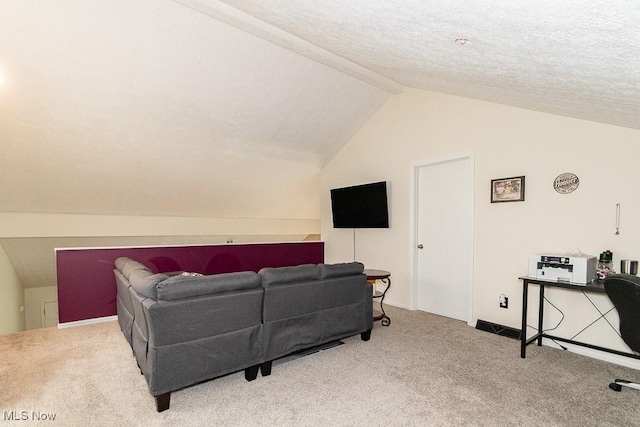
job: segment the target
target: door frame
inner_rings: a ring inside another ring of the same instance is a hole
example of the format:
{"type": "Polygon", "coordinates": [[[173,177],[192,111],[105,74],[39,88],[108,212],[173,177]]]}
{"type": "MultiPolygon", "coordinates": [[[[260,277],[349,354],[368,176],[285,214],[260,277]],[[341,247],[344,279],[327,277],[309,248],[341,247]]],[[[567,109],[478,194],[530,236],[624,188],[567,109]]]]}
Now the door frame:
{"type": "MultiPolygon", "coordinates": [[[[58,301],[41,301],[41,308],[40,312],[41,320],[41,328],[53,327],[57,327],[59,323],[59,319],[56,323],[56,325],[47,325],[46,321],[47,317],[46,312],[47,305],[53,305],[53,306],[57,312],[58,308],[58,301]]],[[[59,318],[60,317],[56,314],[55,318],[59,318]]]]}
{"type": "Polygon", "coordinates": [[[475,208],[474,204],[475,196],[475,170],[474,151],[469,151],[438,157],[425,161],[413,163],[411,169],[410,225],[410,241],[411,247],[410,252],[410,270],[411,274],[410,283],[410,305],[412,310],[417,310],[418,276],[418,258],[417,254],[418,234],[418,188],[419,170],[423,167],[433,166],[454,161],[469,159],[470,211],[470,232],[468,244],[469,254],[468,267],[467,312],[467,324],[474,327],[476,320],[473,314],[474,252],[474,216],[475,208]]]}

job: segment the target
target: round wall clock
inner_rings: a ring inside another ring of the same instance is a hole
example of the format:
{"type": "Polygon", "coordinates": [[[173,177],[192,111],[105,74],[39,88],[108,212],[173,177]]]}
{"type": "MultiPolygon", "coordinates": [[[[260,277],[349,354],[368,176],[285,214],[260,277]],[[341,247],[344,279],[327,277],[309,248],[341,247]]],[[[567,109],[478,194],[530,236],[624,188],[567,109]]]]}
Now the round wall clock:
{"type": "Polygon", "coordinates": [[[563,194],[568,194],[574,191],[578,188],[580,182],[578,177],[572,173],[563,173],[556,177],[553,184],[554,188],[558,193],[563,194]]]}

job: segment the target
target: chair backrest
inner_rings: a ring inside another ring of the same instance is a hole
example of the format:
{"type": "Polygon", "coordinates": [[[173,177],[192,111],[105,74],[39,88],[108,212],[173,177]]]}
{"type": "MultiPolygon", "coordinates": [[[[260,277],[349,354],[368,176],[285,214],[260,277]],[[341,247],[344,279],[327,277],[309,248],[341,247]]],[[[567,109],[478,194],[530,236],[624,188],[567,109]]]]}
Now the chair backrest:
{"type": "Polygon", "coordinates": [[[607,277],[604,281],[604,286],[607,294],[614,305],[620,317],[620,334],[627,345],[635,352],[640,352],[640,278],[633,275],[620,274],[607,277]]]}

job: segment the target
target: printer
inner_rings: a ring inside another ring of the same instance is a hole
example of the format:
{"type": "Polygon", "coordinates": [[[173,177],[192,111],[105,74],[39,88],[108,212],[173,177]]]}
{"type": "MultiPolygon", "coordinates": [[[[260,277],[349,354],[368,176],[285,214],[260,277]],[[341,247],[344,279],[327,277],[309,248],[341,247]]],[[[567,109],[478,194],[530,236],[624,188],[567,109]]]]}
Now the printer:
{"type": "Polygon", "coordinates": [[[596,279],[597,259],[595,256],[583,255],[571,255],[537,254],[529,256],[529,277],[534,277],[538,279],[561,282],[570,282],[576,284],[586,285],[596,279]]]}

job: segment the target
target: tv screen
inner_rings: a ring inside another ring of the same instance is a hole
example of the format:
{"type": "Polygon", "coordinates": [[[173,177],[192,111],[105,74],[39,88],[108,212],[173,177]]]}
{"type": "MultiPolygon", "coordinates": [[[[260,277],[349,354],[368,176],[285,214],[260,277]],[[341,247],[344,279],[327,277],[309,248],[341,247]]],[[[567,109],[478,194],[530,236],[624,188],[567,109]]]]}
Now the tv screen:
{"type": "Polygon", "coordinates": [[[331,189],[331,198],[333,221],[334,228],[389,228],[387,197],[387,190],[386,181],[347,187],[331,189]]]}

